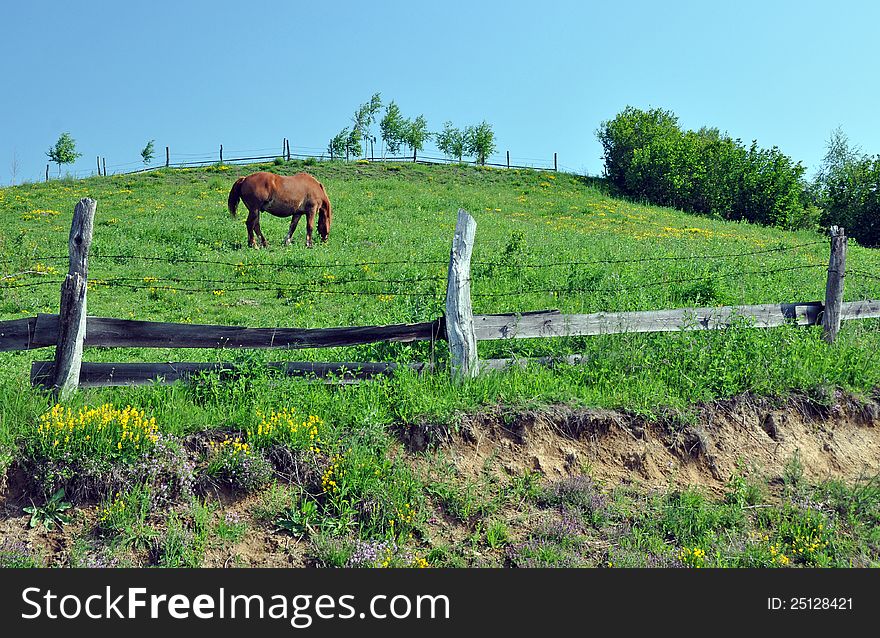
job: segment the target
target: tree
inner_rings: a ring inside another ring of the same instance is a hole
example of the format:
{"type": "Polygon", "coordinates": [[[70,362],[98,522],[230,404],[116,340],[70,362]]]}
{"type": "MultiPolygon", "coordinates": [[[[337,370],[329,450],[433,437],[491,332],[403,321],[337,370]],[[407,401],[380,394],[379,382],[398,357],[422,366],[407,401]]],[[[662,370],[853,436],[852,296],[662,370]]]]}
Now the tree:
{"type": "Polygon", "coordinates": [[[405,132],[407,121],[402,115],[398,105],[392,100],[386,107],[385,115],[380,122],[380,129],[381,137],[388,152],[393,155],[399,152],[400,148],[404,142],[405,132]]]}
{"type": "Polygon", "coordinates": [[[12,180],[10,185],[15,186],[17,175],[20,167],[18,158],[17,149],[14,148],[10,165],[10,169],[12,180]]]}
{"type": "MultiPolygon", "coordinates": [[[[359,106],[352,118],[353,126],[350,136],[351,139],[350,150],[357,148],[355,155],[361,155],[361,150],[360,141],[363,139],[367,141],[374,140],[374,138],[371,134],[371,128],[381,107],[381,97],[379,93],[375,93],[369,101],[359,106]]],[[[362,152],[366,153],[366,144],[362,152]]]]}
{"type": "Polygon", "coordinates": [[[447,121],[444,125],[443,130],[435,135],[435,139],[438,149],[450,158],[456,158],[461,162],[467,146],[467,138],[466,131],[454,127],[451,121],[447,121]]]}
{"type": "Polygon", "coordinates": [[[427,122],[423,115],[420,115],[413,120],[407,120],[405,124],[403,142],[413,151],[414,155],[423,149],[425,143],[431,136],[427,129],[427,122]]]}
{"type": "Polygon", "coordinates": [[[151,162],[154,156],[154,140],[150,140],[141,152],[144,164],[147,165],[151,162]]]}
{"type": "Polygon", "coordinates": [[[63,132],[53,147],[50,147],[46,154],[52,162],[57,163],[60,177],[62,164],[69,164],[74,162],[77,158],[81,157],[82,153],[77,153],[75,149],[75,141],[68,132],[63,132]]]}
{"type": "Polygon", "coordinates": [[[659,138],[675,137],[681,134],[677,118],[672,112],[657,108],[646,111],[628,106],[612,120],[603,122],[595,133],[603,147],[605,172],[612,184],[624,190],[626,189],[626,178],[636,150],[647,146],[659,138]]]}
{"type": "Polygon", "coordinates": [[[362,134],[361,130],[354,126],[349,132],[348,136],[345,143],[346,156],[356,157],[362,154],[363,148],[361,144],[362,134]]]}
{"type": "Polygon", "coordinates": [[[474,155],[478,163],[484,165],[488,157],[495,151],[496,147],[494,135],[491,125],[488,122],[484,121],[478,125],[469,127],[466,131],[466,147],[469,154],[474,155]]]}
{"type": "Polygon", "coordinates": [[[827,145],[827,150],[816,179],[816,186],[819,201],[823,210],[821,220],[824,226],[837,225],[843,226],[848,234],[866,246],[880,246],[880,156],[871,157],[849,143],[846,135],[839,128],[832,132],[827,145]]]}
{"type": "Polygon", "coordinates": [[[328,145],[328,151],[332,157],[340,158],[345,157],[351,133],[347,126],[334,137],[330,141],[328,145]]]}

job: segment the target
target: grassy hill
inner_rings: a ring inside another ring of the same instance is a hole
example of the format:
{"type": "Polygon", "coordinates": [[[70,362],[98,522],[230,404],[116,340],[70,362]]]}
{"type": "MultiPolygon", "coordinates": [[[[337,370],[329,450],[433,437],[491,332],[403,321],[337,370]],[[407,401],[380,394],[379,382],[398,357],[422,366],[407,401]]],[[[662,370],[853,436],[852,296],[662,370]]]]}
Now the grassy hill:
{"type": "MultiPolygon", "coordinates": [[[[141,506],[141,516],[112,522],[113,489],[146,452],[95,451],[90,465],[90,441],[64,455],[34,430],[51,405],[27,383],[30,361],[51,357],[51,350],[0,354],[0,460],[16,485],[16,472],[36,471],[46,490],[65,484],[69,495],[95,507],[81,512],[81,532],[67,533],[62,563],[111,555],[113,561],[210,564],[211,543],[239,547],[241,524],[266,530],[266,547],[238,552],[269,559],[273,535],[294,531],[301,539],[293,563],[346,564],[368,543],[394,543],[389,560],[396,563],[479,564],[466,547],[482,547],[491,564],[694,561],[724,524],[745,535],[760,531],[795,549],[783,528],[802,513],[781,508],[778,520],[748,520],[742,508],[760,498],[778,498],[744,479],[750,473],[707,471],[707,485],[729,495],[722,505],[693,492],[662,494],[648,504],[630,494],[605,492],[589,478],[590,450],[565,451],[566,441],[553,439],[560,460],[574,454],[567,478],[547,485],[551,473],[522,449],[499,469],[496,456],[473,453],[485,466],[463,469],[454,451],[487,426],[478,415],[494,415],[493,427],[566,406],[581,416],[603,408],[662,438],[684,468],[695,445],[707,449],[704,406],[749,395],[759,402],[796,400],[830,410],[838,390],[868,403],[880,385],[878,321],[847,321],[834,347],[823,344],[818,330],[793,327],[480,343],[480,357],[584,353],[588,364],[549,370],[539,367],[486,376],[457,387],[442,374],[421,378],[408,374],[357,386],[334,387],[268,376],[258,364],[278,360],[446,360],[445,344],[374,345],[343,349],[246,352],[111,349],[86,351],[89,361],[239,361],[254,364],[252,372],[232,381],[209,377],[188,386],[83,390],[67,405],[70,423],[103,403],[140,409],[175,450],[180,466],[160,470],[181,509],[173,520],[152,518],[161,499],[146,488],[119,496],[141,506]],[[596,553],[555,543],[544,525],[572,525],[575,538],[607,538],[616,521],[677,510],[683,497],[701,518],[714,521],[695,537],[652,528],[659,544],[596,553]],[[197,496],[222,487],[249,494],[229,520],[224,506],[187,496],[186,480],[195,480],[197,496]],[[415,440],[441,445],[427,456],[400,453],[415,440]],[[286,435],[262,436],[269,423],[287,423],[286,435]],[[734,496],[741,499],[732,524],[727,509],[734,496]],[[168,553],[187,538],[187,556],[168,553]],[[321,434],[304,434],[310,416],[321,434]],[[727,490],[733,473],[741,482],[727,490]]],[[[458,207],[468,209],[478,221],[472,288],[476,314],[557,308],[567,313],[822,300],[829,246],[824,236],[720,221],[613,199],[591,180],[567,174],[468,167],[294,162],[258,166],[224,166],[25,185],[0,191],[0,321],[58,310],[58,288],[66,266],[67,239],[74,203],[86,195],[99,201],[90,264],[89,314],[122,318],[254,326],[321,327],[427,321],[442,315],[449,247],[458,207]],[[263,214],[262,225],[271,247],[258,251],[246,248],[245,222],[226,213],[226,198],[234,179],[259,169],[289,174],[306,169],[324,183],[335,210],[329,243],[305,249],[303,221],[290,247],[281,247],[288,221],[263,214]]],[[[850,244],[845,300],[880,298],[880,280],[857,273],[880,273],[880,252],[850,244]]],[[[843,564],[856,559],[876,562],[876,548],[857,531],[877,514],[874,500],[846,523],[853,544],[805,564],[843,564]]],[[[792,456],[773,470],[789,476],[790,496],[831,487],[806,487],[802,477],[821,474],[821,462],[792,456]]],[[[767,541],[757,562],[774,560],[767,541]]],[[[686,472],[666,482],[687,487],[686,472]]],[[[573,417],[547,421],[567,428],[573,417]]],[[[833,496],[845,502],[847,486],[833,496]]]]}

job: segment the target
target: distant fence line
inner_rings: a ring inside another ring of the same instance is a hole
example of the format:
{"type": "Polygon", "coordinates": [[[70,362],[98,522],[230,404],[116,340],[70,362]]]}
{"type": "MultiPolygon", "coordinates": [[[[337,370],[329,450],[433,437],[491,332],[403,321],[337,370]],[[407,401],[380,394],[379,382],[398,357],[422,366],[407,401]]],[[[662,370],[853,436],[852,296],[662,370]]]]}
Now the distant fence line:
{"type": "MultiPolygon", "coordinates": [[[[433,321],[412,324],[319,328],[259,328],[184,324],[92,317],[85,314],[88,279],[88,263],[96,201],[85,198],[76,207],[70,233],[70,269],[61,287],[60,313],[0,322],[0,352],[55,346],[55,361],[34,361],[31,370],[31,384],[51,389],[55,397],[65,397],[78,387],[154,383],[170,383],[203,371],[236,372],[235,363],[83,363],[83,347],[228,348],[302,348],[351,346],[379,342],[447,341],[449,349],[451,374],[455,380],[472,377],[486,370],[498,370],[523,361],[501,359],[479,361],[476,348],[478,341],[692,330],[712,330],[745,324],[755,328],[769,328],[789,324],[807,326],[822,325],[824,340],[833,343],[843,320],[880,317],[880,300],[842,301],[846,263],[846,237],[843,229],[832,227],[825,301],[626,312],[603,312],[588,314],[563,314],[554,309],[489,315],[473,315],[471,300],[471,259],[475,242],[476,220],[464,210],[459,210],[447,269],[445,314],[433,321]]],[[[388,374],[402,366],[388,362],[273,363],[268,366],[283,373],[328,377],[334,382],[351,381],[379,374],[388,374]]],[[[539,360],[541,364],[583,363],[582,358],[577,356],[539,360]]],[[[434,370],[434,362],[403,365],[419,372],[434,370]]],[[[776,271],[818,267],[818,265],[784,267],[776,271]]],[[[376,294],[344,290],[345,294],[376,294]]]]}
{"type": "MultiPolygon", "coordinates": [[[[165,162],[130,170],[113,171],[114,166],[111,165],[111,174],[118,175],[136,174],[158,170],[164,168],[190,168],[229,164],[230,165],[254,162],[272,161],[279,158],[288,161],[295,159],[309,159],[317,161],[332,161],[336,160],[378,162],[408,162],[428,165],[459,164],[523,170],[558,171],[558,153],[553,154],[552,165],[548,159],[546,165],[536,164],[516,164],[517,157],[512,164],[510,151],[506,151],[506,162],[497,161],[480,163],[475,160],[436,157],[431,154],[421,155],[415,151],[410,155],[378,156],[372,154],[357,158],[337,157],[325,151],[320,153],[292,152],[287,138],[283,140],[281,153],[234,157],[224,156],[222,143],[216,155],[207,153],[199,154],[181,154],[185,157],[202,157],[207,159],[172,161],[170,146],[165,146],[165,162]]],[[[101,176],[108,176],[106,157],[96,156],[96,175],[101,176]]],[[[92,176],[92,171],[77,171],[75,177],[92,176]]],[[[50,164],[46,164],[45,181],[50,181],[50,164]]],[[[132,162],[116,166],[120,168],[139,163],[132,162]]],[[[300,147],[301,150],[316,150],[311,147],[300,147]]],[[[533,160],[541,163],[545,160],[533,160]]],[[[496,154],[493,159],[500,157],[496,154]]]]}

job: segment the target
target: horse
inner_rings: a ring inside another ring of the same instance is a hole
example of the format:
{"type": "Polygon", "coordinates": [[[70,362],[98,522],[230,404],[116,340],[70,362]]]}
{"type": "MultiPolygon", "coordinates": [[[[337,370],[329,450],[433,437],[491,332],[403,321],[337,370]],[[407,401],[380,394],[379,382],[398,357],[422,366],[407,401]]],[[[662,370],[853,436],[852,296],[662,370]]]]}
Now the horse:
{"type": "Polygon", "coordinates": [[[329,234],[332,220],[332,210],[330,201],[322,184],[312,176],[306,173],[301,173],[291,176],[283,176],[268,172],[257,172],[240,178],[233,185],[228,196],[228,211],[235,218],[239,200],[243,201],[249,212],[246,222],[249,246],[256,249],[255,234],[259,237],[263,247],[267,247],[268,243],[260,228],[260,212],[264,211],[278,217],[292,217],[288,234],[284,242],[285,246],[290,245],[293,234],[301,217],[306,215],[306,245],[309,249],[313,246],[312,235],[314,228],[315,214],[318,213],[318,229],[322,242],[326,242],[329,234]]]}

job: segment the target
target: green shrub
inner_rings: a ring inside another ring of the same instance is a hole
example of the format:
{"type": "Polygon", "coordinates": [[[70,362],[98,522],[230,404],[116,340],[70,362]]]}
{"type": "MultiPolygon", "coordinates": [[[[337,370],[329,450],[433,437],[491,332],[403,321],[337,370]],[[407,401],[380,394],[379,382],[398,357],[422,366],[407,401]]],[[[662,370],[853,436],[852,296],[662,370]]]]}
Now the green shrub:
{"type": "Polygon", "coordinates": [[[805,201],[802,178],[805,168],[782,153],[778,148],[762,149],[754,141],[749,148],[712,128],[702,128],[698,131],[682,131],[674,114],[660,109],[641,110],[629,106],[612,120],[602,123],[596,134],[603,146],[606,176],[622,193],[632,198],[697,213],[787,228],[815,227],[818,212],[805,201]]]}

